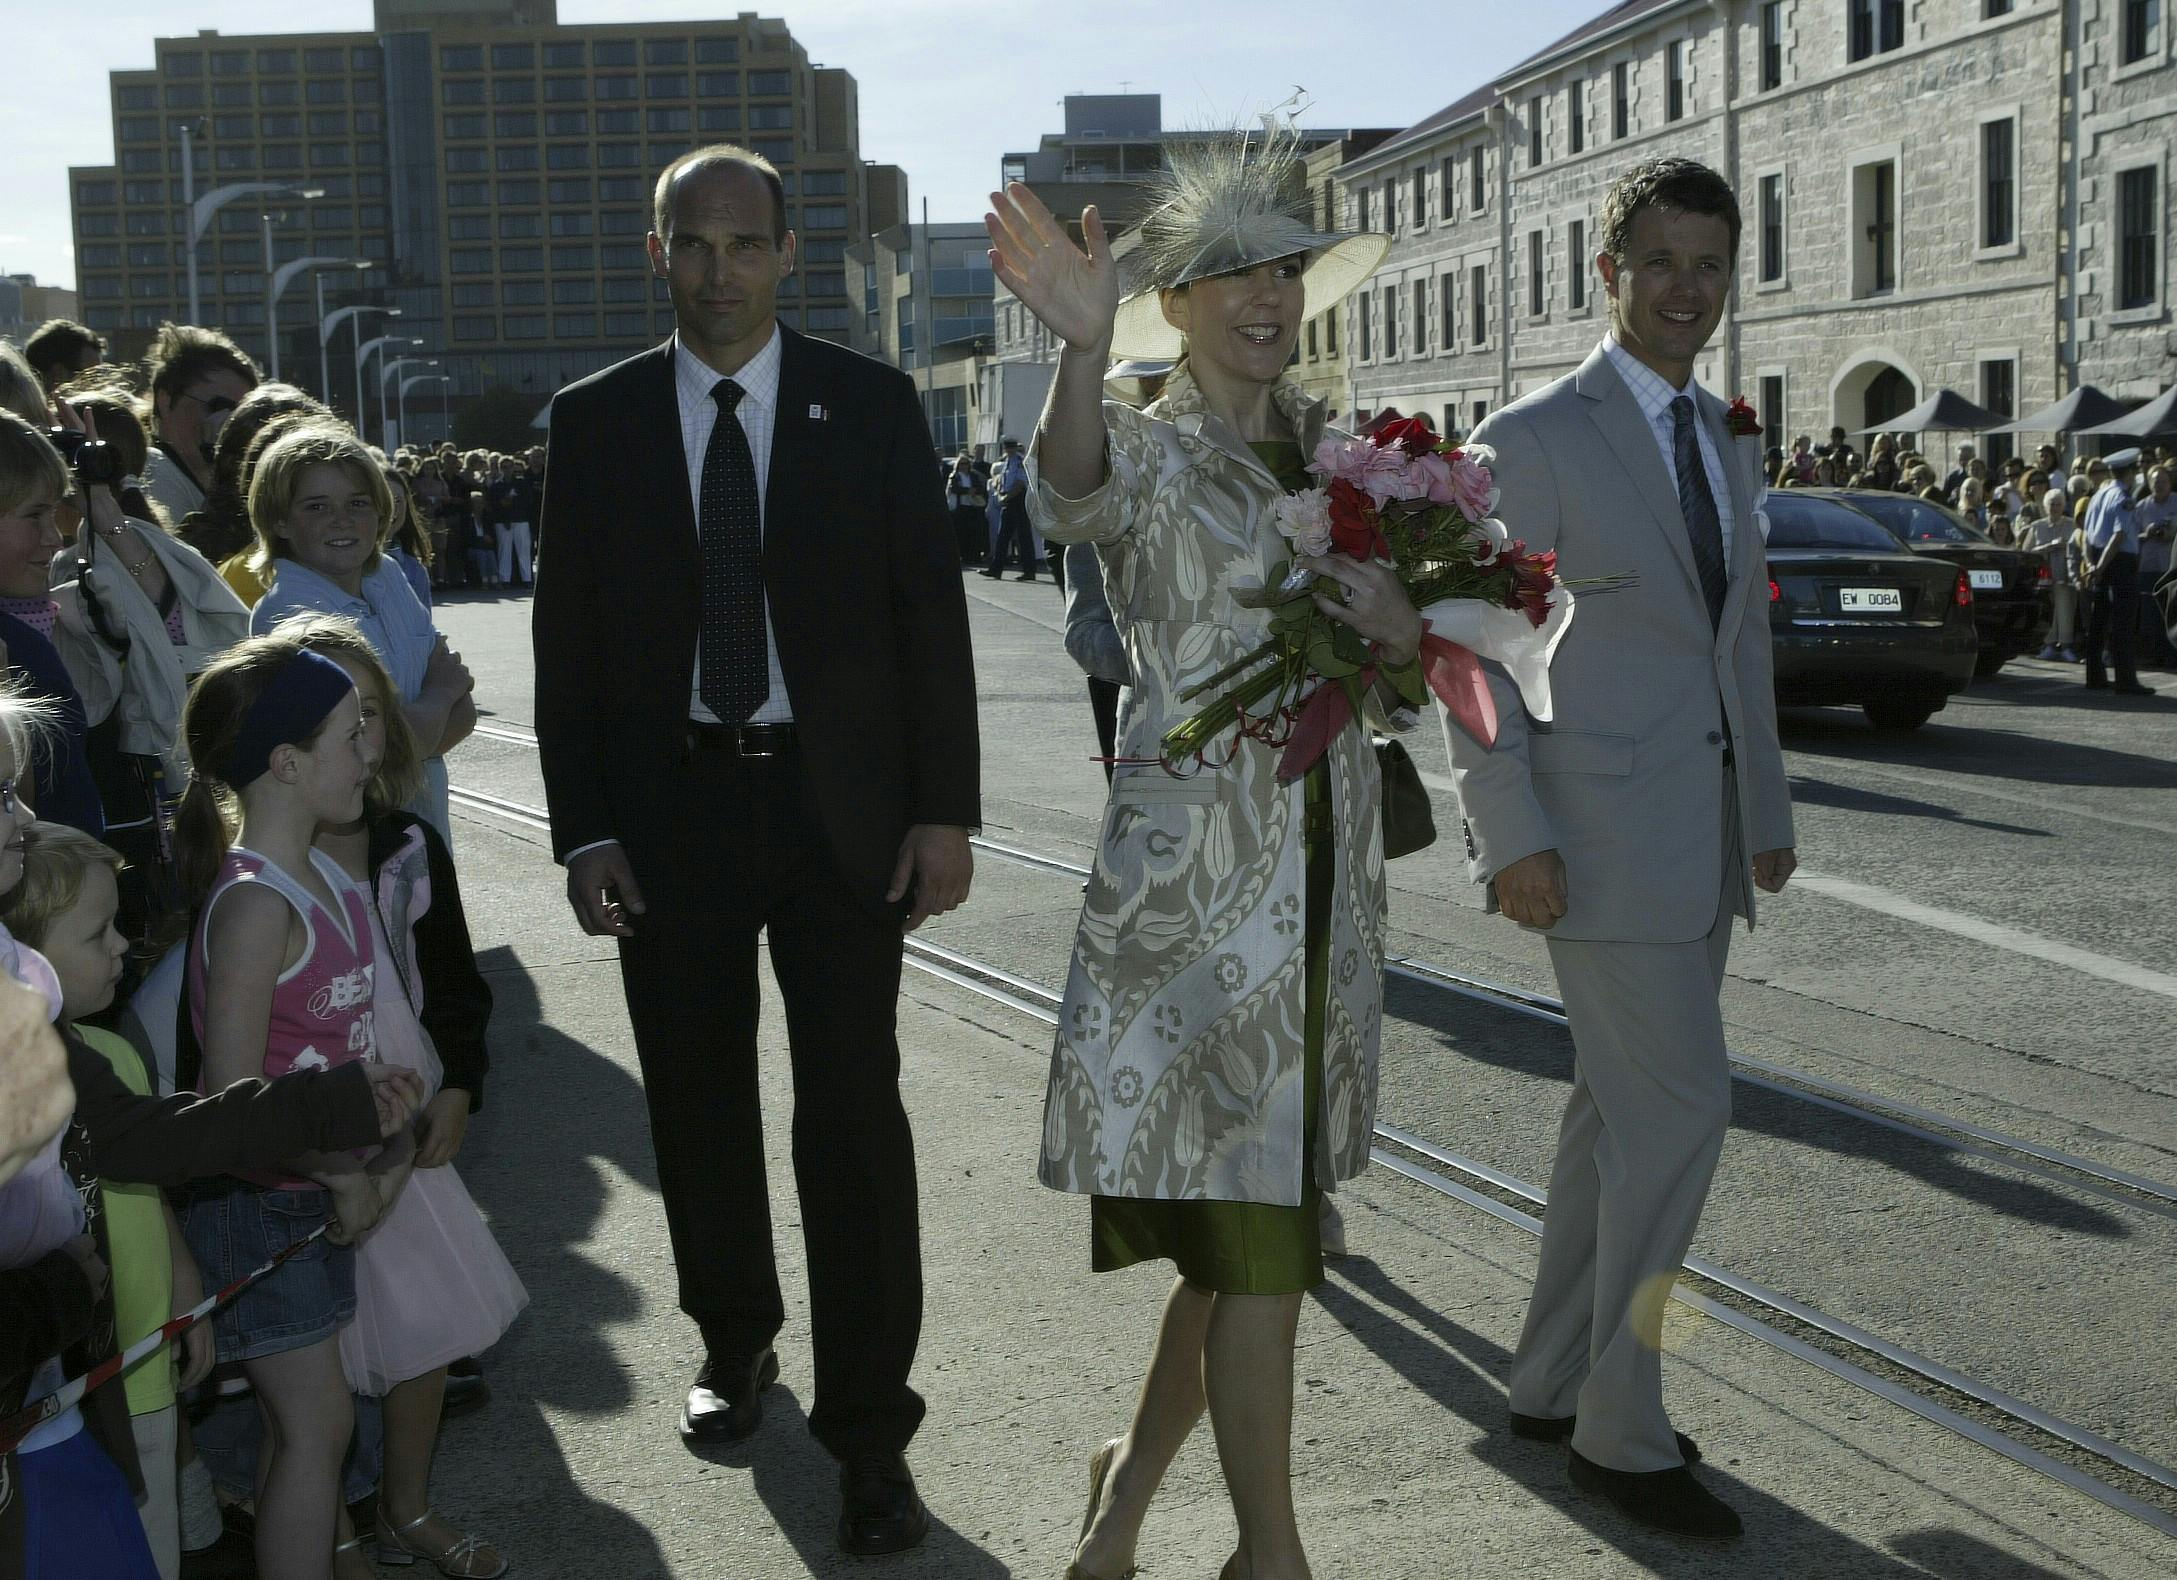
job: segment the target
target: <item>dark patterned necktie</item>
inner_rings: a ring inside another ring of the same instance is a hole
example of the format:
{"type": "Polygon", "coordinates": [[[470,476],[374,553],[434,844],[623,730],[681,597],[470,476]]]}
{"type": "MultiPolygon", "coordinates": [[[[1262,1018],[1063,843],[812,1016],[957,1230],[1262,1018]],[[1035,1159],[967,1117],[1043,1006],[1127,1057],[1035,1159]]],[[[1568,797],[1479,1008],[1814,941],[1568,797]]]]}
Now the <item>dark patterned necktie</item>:
{"type": "Polygon", "coordinates": [[[1709,483],[1695,428],[1695,406],[1690,397],[1681,395],[1672,400],[1674,465],[1679,500],[1704,595],[1707,602],[1713,626],[1719,626],[1728,584],[1719,514],[1709,483]]]}
{"type": "Polygon", "coordinates": [[[706,450],[702,475],[699,523],[703,575],[699,691],[702,701],[723,723],[742,723],[767,699],[769,688],[764,595],[761,572],[761,519],[752,451],[735,411],[745,392],[733,379],[721,379],[711,392],[720,409],[706,450]]]}

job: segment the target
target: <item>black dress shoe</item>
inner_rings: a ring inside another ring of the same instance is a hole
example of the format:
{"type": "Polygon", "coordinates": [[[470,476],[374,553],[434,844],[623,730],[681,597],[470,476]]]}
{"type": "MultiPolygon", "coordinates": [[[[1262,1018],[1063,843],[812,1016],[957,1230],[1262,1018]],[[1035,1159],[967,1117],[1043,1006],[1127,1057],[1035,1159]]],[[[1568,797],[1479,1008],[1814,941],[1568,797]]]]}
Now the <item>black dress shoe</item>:
{"type": "Polygon", "coordinates": [[[1703,1488],[1685,1465],[1647,1473],[1622,1472],[1593,1463],[1575,1449],[1570,1451],[1570,1477],[1576,1488],[1606,1499],[1630,1518],[1643,1525],[1671,1535],[1717,1541],[1734,1540],[1743,1534],[1742,1520],[1727,1504],[1703,1488]]]}
{"type": "MultiPolygon", "coordinates": [[[[1514,1411],[1509,1413],[1510,1429],[1515,1436],[1533,1441],[1552,1442],[1569,1441],[1575,1429],[1577,1416],[1550,1418],[1527,1415],[1514,1411]]],[[[1682,1433],[1673,1433],[1686,1465],[1698,1464],[1702,1457],[1700,1448],[1694,1440],[1682,1433]]]]}
{"type": "Polygon", "coordinates": [[[686,1440],[701,1442],[737,1442],[750,1436],[761,1422],[761,1392],[777,1380],[780,1370],[774,1349],[768,1347],[753,1357],[727,1358],[708,1356],[687,1394],[679,1429],[686,1440]]]}
{"type": "Polygon", "coordinates": [[[2115,694],[2127,696],[2154,696],[2158,694],[2155,689],[2136,682],[2130,683],[2119,682],[2112,688],[2115,694]]]}
{"type": "Polygon", "coordinates": [[[895,1452],[856,1455],[841,1466],[842,1509],[838,1530],[839,1547],[849,1555],[872,1556],[904,1551],[920,1544],[929,1532],[928,1516],[903,1457],[895,1452]]]}

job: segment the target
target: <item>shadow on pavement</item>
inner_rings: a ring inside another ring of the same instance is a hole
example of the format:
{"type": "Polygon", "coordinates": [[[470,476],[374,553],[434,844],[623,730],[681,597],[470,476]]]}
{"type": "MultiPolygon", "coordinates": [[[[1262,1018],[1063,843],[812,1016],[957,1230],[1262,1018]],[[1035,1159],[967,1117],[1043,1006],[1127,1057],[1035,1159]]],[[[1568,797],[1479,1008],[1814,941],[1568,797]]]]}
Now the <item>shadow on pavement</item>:
{"type": "MultiPolygon", "coordinates": [[[[2133,1230],[2122,1218],[2029,1179],[1989,1172],[1981,1160],[1964,1157],[1948,1145],[1919,1139],[1878,1124],[1738,1082],[1734,1085],[1731,1127],[1892,1167],[1944,1192],[2014,1219],[2107,1239],[2129,1238],[2133,1230]]],[[[1443,1050],[1460,1057],[1569,1085],[1574,1060],[1569,1032],[1481,1002],[1455,998],[1439,990],[1393,977],[1385,982],[1385,1013],[1441,1033],[1443,1050]]]]}
{"type": "Polygon", "coordinates": [[[838,1465],[810,1434],[805,1412],[794,1390],[780,1383],[765,1393],[763,1421],[754,1436],[738,1444],[688,1445],[687,1452],[707,1463],[751,1474],[753,1488],[781,1533],[811,1575],[861,1575],[877,1562],[904,1574],[941,1576],[945,1580],[1006,1580],[1012,1570],[943,1520],[938,1509],[931,1507],[927,1539],[912,1552],[885,1559],[852,1558],[838,1550],[835,1534],[840,1505],[838,1465]]]}
{"type": "Polygon", "coordinates": [[[1905,1533],[1890,1540],[1892,1551],[1945,1580],[2064,1580],[2059,1572],[2032,1564],[1964,1532],[1943,1527],[1905,1533]]]}
{"type": "MultiPolygon", "coordinates": [[[[1920,731],[1905,733],[1876,732],[1856,715],[1837,710],[1787,709],[1779,713],[1782,745],[1790,752],[1867,762],[1926,767],[1952,773],[2015,780],[2023,774],[2044,785],[2144,789],[2177,789],[2177,765],[2166,758],[2076,742],[2055,742],[2012,731],[1948,724],[1941,713],[1920,731]]],[[[2104,694],[2082,691],[2082,705],[2113,711],[2104,694]]],[[[2150,699],[2138,699],[2124,711],[2160,712],[2150,699]]]]}
{"type": "Polygon", "coordinates": [[[1795,805],[1813,804],[1841,810],[1879,815],[1920,817],[1982,831],[2031,837],[2053,837],[2050,830],[1963,816],[1957,809],[1934,802],[1883,793],[1858,787],[1841,785],[1794,774],[1789,779],[1790,796],[1795,805]]]}
{"type": "Polygon", "coordinates": [[[459,1505],[480,1527],[496,1534],[518,1570],[531,1574],[664,1575],[667,1563],[652,1534],[630,1513],[585,1495],[545,1412],[607,1415],[638,1408],[631,1379],[603,1338],[605,1327],[641,1316],[641,1294],[629,1280],[584,1251],[607,1204],[606,1163],[654,1192],[641,1091],[631,1077],[597,1052],[545,1025],[535,985],[511,949],[499,947],[478,956],[495,998],[491,1030],[492,1078],[458,1166],[531,1294],[531,1304],[487,1360],[494,1395],[485,1410],[447,1425],[439,1453],[440,1482],[465,1487],[459,1505]],[[535,1100],[548,1087],[552,1101],[535,1100]]]}
{"type": "MultiPolygon", "coordinates": [[[[1761,1573],[1819,1576],[1826,1580],[1885,1580],[1889,1577],[1924,1576],[1927,1571],[1862,1544],[1708,1462],[1699,1471],[1701,1482],[1741,1513],[1750,1534],[1729,1547],[1682,1543],[1646,1530],[1570,1487],[1562,1448],[1513,1438],[1506,1425],[1502,1383],[1512,1358],[1507,1350],[1434,1310],[1375,1264],[1355,1258],[1335,1264],[1331,1279],[1313,1292],[1322,1308],[1373,1353],[1432,1401],[1484,1434],[1469,1452],[1639,1566],[1631,1572],[1687,1577],[1761,1573]],[[1474,1376],[1477,1368],[1493,1380],[1487,1384],[1474,1376]]],[[[1935,1539],[1957,1533],[1930,1532],[1935,1539]]]]}

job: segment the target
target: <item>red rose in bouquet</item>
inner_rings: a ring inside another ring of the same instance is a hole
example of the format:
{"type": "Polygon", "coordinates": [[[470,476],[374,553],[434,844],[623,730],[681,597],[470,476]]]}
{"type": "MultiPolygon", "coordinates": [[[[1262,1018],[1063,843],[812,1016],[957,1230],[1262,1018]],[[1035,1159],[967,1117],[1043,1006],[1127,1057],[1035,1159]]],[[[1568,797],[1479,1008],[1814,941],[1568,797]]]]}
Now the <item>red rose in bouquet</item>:
{"type": "Polygon", "coordinates": [[[1432,452],[1440,441],[1424,417],[1401,418],[1375,430],[1371,436],[1372,441],[1378,448],[1400,447],[1410,456],[1418,456],[1432,452]]]}
{"type": "Polygon", "coordinates": [[[1753,408],[1744,396],[1733,399],[1726,411],[1727,430],[1733,437],[1757,437],[1763,432],[1753,408]]]}
{"type": "Polygon", "coordinates": [[[1346,479],[1333,479],[1328,490],[1328,504],[1333,549],[1358,560],[1369,560],[1378,556],[1389,557],[1389,547],[1383,535],[1375,507],[1367,495],[1346,479]]]}

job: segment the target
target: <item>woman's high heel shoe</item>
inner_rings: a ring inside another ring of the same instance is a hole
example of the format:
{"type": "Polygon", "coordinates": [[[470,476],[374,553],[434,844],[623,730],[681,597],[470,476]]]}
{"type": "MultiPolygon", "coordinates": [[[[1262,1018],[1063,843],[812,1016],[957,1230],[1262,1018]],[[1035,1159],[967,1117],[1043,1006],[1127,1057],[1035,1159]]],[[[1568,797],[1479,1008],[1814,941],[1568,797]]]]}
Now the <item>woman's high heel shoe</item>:
{"type": "Polygon", "coordinates": [[[406,1567],[422,1562],[431,1565],[450,1580],[496,1580],[510,1568],[508,1561],[494,1550],[488,1539],[472,1534],[464,1534],[448,1547],[435,1553],[409,1544],[409,1536],[435,1517],[432,1509],[406,1524],[393,1525],[380,1510],[375,1555],[379,1564],[406,1567]]]}
{"type": "MultiPolygon", "coordinates": [[[[1090,1468],[1089,1496],[1077,1548],[1086,1538],[1101,1504],[1103,1490],[1117,1449],[1123,1439],[1115,1437],[1102,1446],[1092,1457],[1090,1468]]],[[[1070,1563],[1063,1580],[1103,1580],[1076,1563],[1070,1563]]],[[[1113,1580],[1135,1580],[1138,1570],[1131,1566],[1113,1580]]]]}

